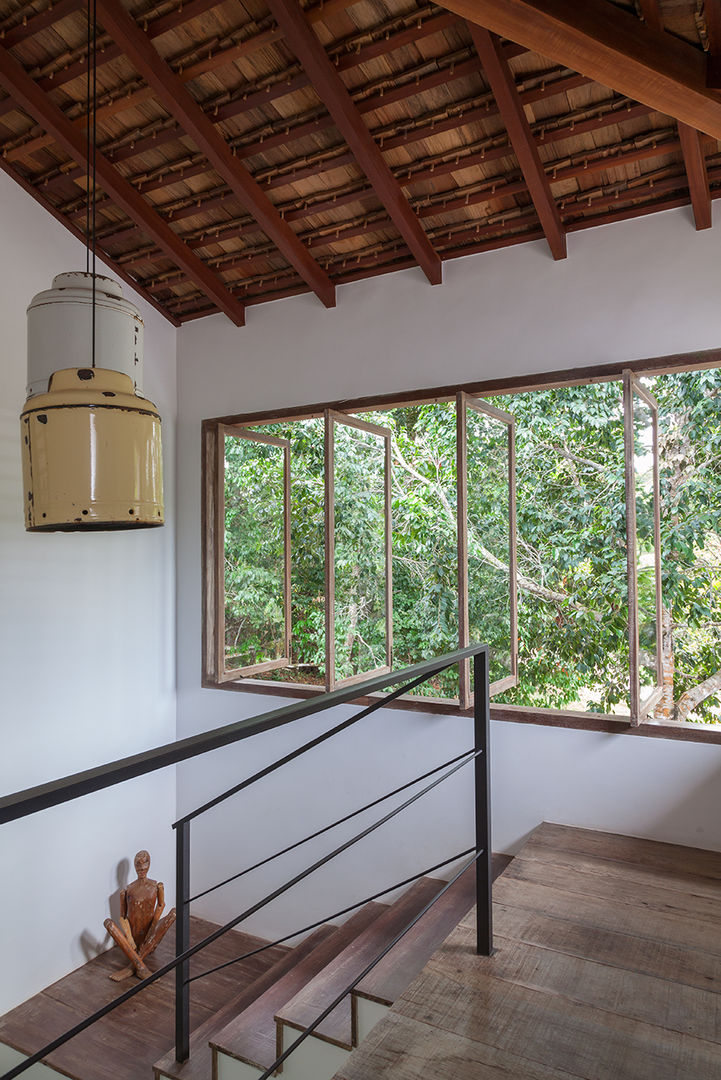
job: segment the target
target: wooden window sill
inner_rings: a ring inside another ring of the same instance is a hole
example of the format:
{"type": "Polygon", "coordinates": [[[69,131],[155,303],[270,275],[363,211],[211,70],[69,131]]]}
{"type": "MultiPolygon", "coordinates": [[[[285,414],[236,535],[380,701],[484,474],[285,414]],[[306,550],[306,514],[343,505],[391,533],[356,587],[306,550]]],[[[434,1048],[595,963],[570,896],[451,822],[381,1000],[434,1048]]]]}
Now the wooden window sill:
{"type": "MultiPolygon", "coordinates": [[[[491,719],[498,722],[528,724],[576,730],[686,741],[721,745],[721,727],[683,722],[648,721],[634,728],[628,719],[613,715],[509,705],[491,705],[491,719]]],[[[324,688],[297,684],[261,681],[248,678],[218,684],[206,678],[203,683],[204,688],[282,697],[308,698],[323,694],[324,688]]],[[[462,710],[457,702],[436,698],[406,697],[389,702],[387,708],[446,715],[471,716],[471,710],[462,710]]],[[[352,704],[365,705],[375,702],[379,695],[354,699],[352,704]]]]}

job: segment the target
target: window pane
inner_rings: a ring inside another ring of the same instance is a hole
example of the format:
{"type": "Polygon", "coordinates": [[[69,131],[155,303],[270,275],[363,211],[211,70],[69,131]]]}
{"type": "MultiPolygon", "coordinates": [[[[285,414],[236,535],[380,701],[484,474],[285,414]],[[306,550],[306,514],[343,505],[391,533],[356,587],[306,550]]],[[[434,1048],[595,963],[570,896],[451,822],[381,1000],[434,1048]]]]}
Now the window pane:
{"type": "Polygon", "coordinates": [[[659,402],[659,457],[661,472],[661,530],[663,582],[663,628],[664,692],[654,714],[657,719],[721,725],[721,684],[716,680],[721,652],[721,369],[663,375],[643,381],[659,402]]]}
{"type": "Polygon", "coordinates": [[[516,421],[519,617],[519,685],[495,700],[509,704],[600,712],[628,716],[628,598],[625,531],[624,438],[622,386],[618,381],[584,386],[559,388],[492,398],[489,402],[514,414],[516,421]]]}
{"type": "Polygon", "coordinates": [[[225,605],[225,663],[228,670],[281,659],[285,650],[284,577],[284,451],[282,447],[258,442],[242,436],[225,435],[225,532],[224,555],[225,605]]]}
{"type": "Polygon", "coordinates": [[[256,676],[265,680],[323,686],[325,681],[325,612],[324,583],[325,579],[324,468],[324,426],[321,417],[259,426],[257,431],[289,440],[292,466],[291,477],[291,545],[292,557],[291,576],[292,648],[290,665],[256,676]]]}
{"type": "MultiPolygon", "coordinates": [[[[456,429],[455,404],[435,402],[363,414],[363,419],[389,428],[392,434],[393,600],[393,644],[394,668],[399,669],[454,650],[458,648],[458,606],[456,488],[456,429]]],[[[453,700],[458,698],[458,667],[440,674],[409,692],[414,696],[453,700]]]]}
{"type": "Polygon", "coordinates": [[[385,581],[386,574],[385,456],[387,442],[382,436],[334,421],[334,479],[335,521],[334,529],[335,615],[335,671],[337,681],[387,665],[385,581]]]}
{"type": "Polygon", "coordinates": [[[490,681],[494,682],[511,675],[511,612],[509,458],[508,426],[500,420],[467,407],[467,484],[469,637],[470,643],[484,643],[490,646],[490,681]]]}
{"type": "Polygon", "coordinates": [[[652,408],[635,393],[633,399],[634,437],[634,456],[636,531],[635,541],[636,549],[639,650],[639,671],[641,702],[645,701],[658,683],[657,664],[657,652],[658,634],[656,604],[656,578],[657,570],[654,523],[655,505],[654,482],[654,429],[652,408]]]}

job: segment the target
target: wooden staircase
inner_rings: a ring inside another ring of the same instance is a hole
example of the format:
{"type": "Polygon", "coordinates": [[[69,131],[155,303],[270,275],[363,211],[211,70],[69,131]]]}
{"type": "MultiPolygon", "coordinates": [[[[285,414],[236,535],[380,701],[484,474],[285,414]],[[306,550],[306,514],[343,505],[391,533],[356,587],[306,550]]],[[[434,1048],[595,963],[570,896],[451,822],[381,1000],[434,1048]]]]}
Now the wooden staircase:
{"type": "MultiPolygon", "coordinates": [[[[193,1032],[190,1061],[179,1066],[171,1049],[153,1068],[158,1080],[256,1080],[342,992],[446,884],[440,880],[422,878],[390,906],[370,902],[340,927],[327,925],[318,929],[193,1032]]],[[[284,1080],[329,1080],[348,1059],[351,1052],[382,1018],[475,901],[475,878],[472,870],[465,873],[353,991],[294,1052],[281,1069],[284,1080]]]]}

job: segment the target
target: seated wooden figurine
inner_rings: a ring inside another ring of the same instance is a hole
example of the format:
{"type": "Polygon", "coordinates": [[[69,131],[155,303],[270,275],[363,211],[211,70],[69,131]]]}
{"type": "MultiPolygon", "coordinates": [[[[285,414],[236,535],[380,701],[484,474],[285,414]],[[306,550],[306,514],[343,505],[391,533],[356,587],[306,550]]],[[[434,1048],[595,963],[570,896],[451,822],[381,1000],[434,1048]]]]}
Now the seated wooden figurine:
{"type": "Polygon", "coordinates": [[[136,854],[134,863],[137,879],[122,890],[120,896],[121,914],[118,925],[109,918],[105,920],[104,926],[114,941],[130,960],[131,965],[109,975],[113,981],[121,981],[135,974],[141,980],[151,974],[144,961],[155,949],[175,921],[176,915],[175,907],[163,917],[165,900],[163,883],[148,879],[150,856],[144,849],[136,854]]]}

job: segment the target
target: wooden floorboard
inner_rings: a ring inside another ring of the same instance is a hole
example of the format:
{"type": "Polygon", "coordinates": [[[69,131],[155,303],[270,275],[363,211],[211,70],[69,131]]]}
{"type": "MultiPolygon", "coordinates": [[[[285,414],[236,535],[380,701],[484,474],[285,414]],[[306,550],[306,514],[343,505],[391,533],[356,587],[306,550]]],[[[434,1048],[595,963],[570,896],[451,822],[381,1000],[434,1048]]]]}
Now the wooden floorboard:
{"type": "Polygon", "coordinates": [[[545,824],[530,839],[494,886],[495,954],[487,959],[474,955],[475,916],[472,911],[453,932],[365,1043],[352,1055],[336,1080],[511,1080],[721,1080],[721,854],[545,824]]]}
{"type": "MultiPolygon", "coordinates": [[[[50,1055],[46,1062],[64,1075],[81,1080],[151,1080],[153,1065],[173,1044],[174,1004],[174,979],[169,975],[159,980],[50,1055]]],[[[100,955],[0,1018],[0,1041],[25,1054],[33,1053],[95,1010],[121,994],[133,984],[132,979],[119,984],[107,978],[110,972],[124,966],[119,950],[113,949],[100,955]]],[[[289,951],[281,946],[269,949],[207,978],[193,982],[191,993],[191,1024],[194,1029],[213,1014],[230,996],[239,992],[289,951]]],[[[233,958],[262,944],[259,938],[233,931],[225,935],[191,962],[191,975],[233,958]]],[[[173,955],[172,931],[147,963],[153,971],[170,960],[173,955]]],[[[191,943],[199,940],[215,929],[215,925],[194,917],[191,921],[191,943]]]]}

